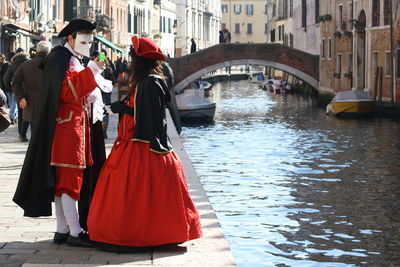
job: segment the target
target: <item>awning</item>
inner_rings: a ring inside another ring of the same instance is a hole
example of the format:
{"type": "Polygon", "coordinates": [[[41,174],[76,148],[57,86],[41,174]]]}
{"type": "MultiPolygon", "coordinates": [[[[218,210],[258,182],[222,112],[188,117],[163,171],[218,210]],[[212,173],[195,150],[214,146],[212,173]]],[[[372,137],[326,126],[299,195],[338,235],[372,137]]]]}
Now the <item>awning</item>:
{"type": "Polygon", "coordinates": [[[5,23],[1,25],[5,30],[8,30],[14,32],[19,33],[26,36],[32,37],[37,39],[41,37],[37,34],[37,33],[30,30],[29,29],[22,26],[11,23],[5,23]]]}
{"type": "Polygon", "coordinates": [[[123,50],[112,43],[103,37],[96,35],[94,37],[105,45],[111,48],[114,52],[118,52],[122,54],[123,57],[127,56],[126,55],[126,54],[123,50]]]}

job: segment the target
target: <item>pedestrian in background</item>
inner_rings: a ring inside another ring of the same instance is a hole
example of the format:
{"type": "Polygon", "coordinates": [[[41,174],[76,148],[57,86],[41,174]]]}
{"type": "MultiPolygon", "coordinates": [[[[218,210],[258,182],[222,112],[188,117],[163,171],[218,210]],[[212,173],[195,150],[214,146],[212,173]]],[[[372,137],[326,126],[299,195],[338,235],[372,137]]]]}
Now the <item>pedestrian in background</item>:
{"type": "Polygon", "coordinates": [[[36,50],[36,54],[34,58],[24,62],[14,75],[12,81],[12,88],[16,99],[20,107],[23,111],[23,115],[22,118],[24,122],[30,123],[31,129],[31,136],[35,126],[35,117],[34,117],[36,106],[38,102],[42,82],[44,62],[47,56],[51,50],[51,43],[44,41],[42,41],[37,44],[36,50]]]}
{"type": "MultiPolygon", "coordinates": [[[[13,92],[12,89],[12,80],[19,67],[26,61],[29,59],[29,54],[25,53],[23,49],[22,48],[18,48],[15,55],[11,58],[11,63],[8,69],[3,78],[3,81],[5,85],[6,89],[6,91],[10,91],[13,92]]],[[[23,110],[18,104],[15,97],[14,93],[11,94],[13,94],[14,102],[15,100],[18,107],[18,126],[19,140],[20,142],[24,142],[28,141],[27,137],[27,133],[29,126],[29,122],[24,122],[23,119],[23,110]]]]}
{"type": "MultiPolygon", "coordinates": [[[[7,105],[9,109],[9,114],[11,122],[11,124],[13,124],[18,121],[17,120],[18,113],[17,104],[12,90],[7,88],[4,82],[4,77],[9,67],[9,63],[6,58],[4,54],[0,54],[0,87],[4,92],[6,94],[7,100],[7,105]]],[[[10,52],[9,56],[10,60],[15,54],[14,52],[10,52]]]]}
{"type": "Polygon", "coordinates": [[[140,247],[147,247],[179,243],[202,237],[199,214],[190,197],[182,164],[171,146],[167,133],[166,116],[166,105],[170,100],[169,90],[163,77],[161,62],[167,59],[154,41],[148,38],[134,36],[132,40],[134,51],[132,51],[131,72],[129,79],[129,94],[126,100],[112,103],[111,110],[120,114],[120,120],[117,138],[110,154],[101,171],[90,208],[88,222],[90,238],[101,248],[120,251],[128,251],[140,247]]]}
{"type": "Polygon", "coordinates": [[[191,42],[190,54],[191,53],[193,53],[197,51],[196,43],[192,37],[191,42]]]}
{"type": "Polygon", "coordinates": [[[219,43],[224,43],[224,35],[222,31],[220,29],[219,34],[219,43]]]}
{"type": "Polygon", "coordinates": [[[223,37],[224,35],[223,42],[226,43],[230,43],[231,41],[231,35],[228,29],[223,29],[223,37]]]}
{"type": "Polygon", "coordinates": [[[8,113],[6,109],[6,96],[3,90],[0,87],[0,132],[4,131],[5,130],[9,127],[11,123],[8,113]]]}

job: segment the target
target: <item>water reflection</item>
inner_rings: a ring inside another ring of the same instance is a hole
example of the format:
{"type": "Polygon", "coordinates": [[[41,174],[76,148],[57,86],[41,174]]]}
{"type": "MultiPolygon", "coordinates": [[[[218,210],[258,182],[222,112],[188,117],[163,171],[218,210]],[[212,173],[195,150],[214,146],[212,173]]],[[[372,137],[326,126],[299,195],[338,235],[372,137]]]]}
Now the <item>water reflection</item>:
{"type": "Polygon", "coordinates": [[[400,198],[399,166],[400,154],[400,124],[396,121],[378,118],[355,120],[345,120],[327,116],[322,109],[317,109],[312,102],[295,95],[276,95],[260,90],[255,85],[243,81],[220,84],[213,88],[213,101],[217,102],[217,110],[214,124],[184,127],[182,134],[185,147],[192,160],[216,212],[239,266],[395,266],[400,263],[400,214],[399,210],[400,198]]]}

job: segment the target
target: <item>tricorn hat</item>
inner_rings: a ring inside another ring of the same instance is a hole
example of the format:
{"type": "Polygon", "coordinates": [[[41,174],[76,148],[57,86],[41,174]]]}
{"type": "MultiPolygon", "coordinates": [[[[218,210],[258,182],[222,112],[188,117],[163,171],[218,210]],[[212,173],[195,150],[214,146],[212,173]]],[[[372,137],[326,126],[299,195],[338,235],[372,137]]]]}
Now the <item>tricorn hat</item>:
{"type": "Polygon", "coordinates": [[[166,61],[166,57],[162,52],[161,50],[154,41],[149,38],[145,37],[143,37],[139,38],[138,36],[134,35],[131,40],[135,51],[137,56],[157,60],[166,61]]]}
{"type": "Polygon", "coordinates": [[[67,26],[62,29],[58,35],[60,37],[65,37],[72,33],[76,31],[80,32],[81,31],[94,31],[92,30],[96,29],[97,23],[95,22],[93,23],[86,19],[82,18],[74,18],[76,19],[72,19],[67,26]]]}

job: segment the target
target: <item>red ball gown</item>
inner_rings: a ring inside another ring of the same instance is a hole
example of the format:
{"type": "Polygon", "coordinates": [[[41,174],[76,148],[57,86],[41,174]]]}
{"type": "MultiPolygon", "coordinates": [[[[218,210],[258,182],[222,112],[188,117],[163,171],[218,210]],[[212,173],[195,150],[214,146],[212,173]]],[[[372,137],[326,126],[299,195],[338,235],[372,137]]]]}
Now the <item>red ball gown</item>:
{"type": "MultiPolygon", "coordinates": [[[[88,224],[90,239],[97,242],[126,247],[149,247],[183,242],[201,237],[201,227],[198,212],[190,197],[183,167],[177,154],[172,150],[165,152],[160,152],[151,148],[151,142],[135,138],[135,126],[138,125],[140,110],[135,103],[145,103],[146,100],[136,99],[139,94],[141,99],[146,96],[135,91],[126,102],[128,106],[133,107],[136,115],[121,114],[117,138],[110,154],[104,165],[97,183],[89,213],[88,224]]],[[[148,90],[159,90],[153,87],[148,90]]],[[[153,113],[145,111],[147,115],[153,113]]]]}

